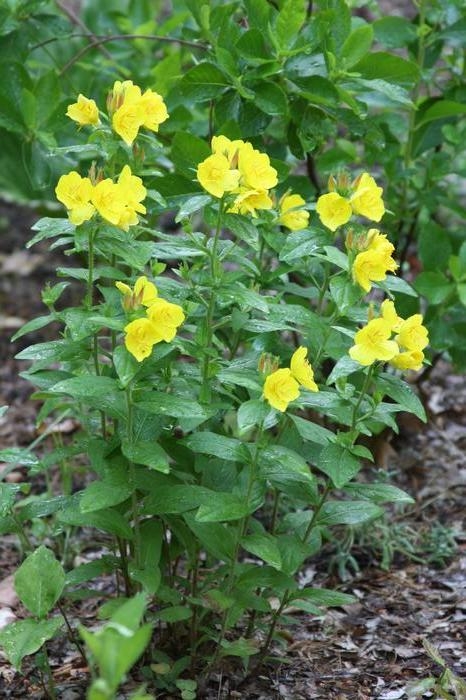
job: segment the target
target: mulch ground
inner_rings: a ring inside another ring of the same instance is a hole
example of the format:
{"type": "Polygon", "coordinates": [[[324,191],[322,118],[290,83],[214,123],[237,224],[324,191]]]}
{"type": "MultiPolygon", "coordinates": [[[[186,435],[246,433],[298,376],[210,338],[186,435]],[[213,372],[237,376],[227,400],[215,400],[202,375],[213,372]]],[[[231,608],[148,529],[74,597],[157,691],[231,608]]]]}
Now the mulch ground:
{"type": "MultiPolygon", "coordinates": [[[[303,580],[314,585],[335,586],[354,594],[359,602],[342,609],[333,609],[318,619],[290,609],[289,616],[293,623],[283,631],[283,644],[275,647],[272,660],[259,671],[247,676],[232,668],[212,677],[202,696],[208,700],[234,698],[304,700],[389,700],[443,697],[438,689],[410,690],[411,686],[431,677],[440,678],[444,666],[459,677],[466,677],[466,537],[464,526],[466,495],[466,377],[454,373],[447,363],[440,363],[420,387],[430,417],[427,426],[408,416],[402,416],[400,436],[388,435],[378,446],[378,466],[391,474],[391,481],[414,496],[417,503],[401,512],[392,511],[387,521],[399,540],[388,572],[381,567],[385,529],[359,535],[351,552],[360,570],[343,582],[328,568],[338,555],[330,546],[303,571],[303,580]],[[412,544],[414,560],[405,554],[412,544]]],[[[11,407],[0,420],[0,447],[27,446],[37,437],[37,404],[29,399],[32,389],[28,382],[17,375],[28,366],[13,359],[16,352],[32,343],[55,338],[57,329],[51,326],[11,344],[10,337],[26,320],[46,313],[39,294],[47,281],[56,282],[55,267],[71,262],[58,251],[50,252],[45,242],[30,250],[25,249],[34,215],[4,203],[0,207],[0,406],[6,404],[11,407]]],[[[50,644],[51,663],[60,700],[84,699],[89,676],[73,646],[61,640],[50,644]]],[[[30,661],[24,664],[23,675],[15,672],[0,654],[0,698],[46,697],[30,661]]],[[[9,575],[18,566],[20,556],[14,536],[3,536],[0,545],[0,608],[20,615],[9,575]]],[[[70,618],[94,625],[98,600],[75,603],[70,618]]],[[[450,690],[449,698],[466,698],[465,690],[450,690]]],[[[26,477],[18,470],[8,478],[20,480],[26,477]]],[[[67,292],[70,300],[78,292],[72,288],[67,292]]]]}

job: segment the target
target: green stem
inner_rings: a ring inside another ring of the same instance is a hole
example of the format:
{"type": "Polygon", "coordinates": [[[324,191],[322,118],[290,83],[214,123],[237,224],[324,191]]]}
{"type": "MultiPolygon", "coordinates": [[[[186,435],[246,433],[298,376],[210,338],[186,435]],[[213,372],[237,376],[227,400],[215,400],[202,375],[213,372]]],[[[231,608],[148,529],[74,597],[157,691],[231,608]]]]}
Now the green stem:
{"type": "MultiPolygon", "coordinates": [[[[132,460],[128,461],[129,466],[130,478],[132,489],[131,499],[132,503],[132,514],[134,533],[134,556],[136,568],[140,568],[141,543],[140,526],[136,488],[135,481],[135,466],[132,460]]],[[[129,444],[132,445],[134,436],[133,423],[133,406],[131,382],[126,388],[127,412],[128,416],[127,421],[127,431],[129,444]]]]}
{"type": "MultiPolygon", "coordinates": [[[[356,403],[353,409],[352,421],[350,431],[351,432],[355,431],[358,420],[358,412],[364,398],[368,391],[373,374],[374,368],[374,363],[369,368],[364,381],[360,394],[356,403]]],[[[357,433],[353,440],[353,445],[357,437],[357,433]]]]}
{"type": "Polygon", "coordinates": [[[45,643],[41,650],[41,654],[45,671],[47,678],[47,686],[46,690],[48,695],[51,700],[56,700],[56,692],[52,673],[49,661],[48,654],[45,643]]]}
{"type": "Polygon", "coordinates": [[[214,238],[209,253],[210,263],[211,288],[204,325],[204,353],[202,367],[202,384],[200,394],[200,401],[208,405],[211,401],[211,391],[209,374],[210,354],[210,350],[212,346],[213,334],[213,319],[215,308],[215,289],[217,285],[217,251],[220,238],[224,199],[222,198],[219,203],[217,222],[214,238]]]}
{"type": "Polygon", "coordinates": [[[90,228],[88,236],[88,271],[87,290],[85,300],[85,304],[88,309],[92,308],[93,300],[93,290],[94,268],[94,238],[95,230],[92,228],[90,228]]]}

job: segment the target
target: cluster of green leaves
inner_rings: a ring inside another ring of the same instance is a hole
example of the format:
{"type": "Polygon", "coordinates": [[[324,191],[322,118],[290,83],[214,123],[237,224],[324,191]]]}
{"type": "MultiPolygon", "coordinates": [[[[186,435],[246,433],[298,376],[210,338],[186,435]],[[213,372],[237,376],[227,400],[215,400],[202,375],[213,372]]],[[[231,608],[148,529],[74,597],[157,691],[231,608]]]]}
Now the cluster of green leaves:
{"type": "MultiPolygon", "coordinates": [[[[2,484],[0,532],[17,532],[27,552],[45,535],[53,535],[67,572],[53,601],[39,612],[17,591],[34,618],[26,622],[48,640],[36,625],[56,624],[46,617],[59,596],[63,605],[86,594],[94,578],[113,574],[125,590],[138,612],[129,624],[123,598],[116,598],[108,629],[82,635],[100,673],[91,692],[108,698],[148,641],[147,625],[161,629],[147,681],[190,700],[196,691],[193,673],[214,668],[224,656],[263,659],[290,604],[318,616],[327,605],[343,605],[352,599],[336,591],[300,587],[298,574],[305,560],[317,553],[330,533],[380,518],[385,502],[410,503],[410,496],[388,484],[358,483],[357,474],[371,455],[357,440],[388,425],[396,431],[396,413],[404,409],[425,418],[420,402],[400,377],[380,367],[370,376],[346,355],[358,324],[367,321],[368,305],[353,282],[341,244],[312,217],[308,230],[285,233],[268,215],[255,220],[227,213],[202,190],[195,178],[195,167],[210,153],[209,136],[216,134],[248,139],[270,155],[279,175],[278,195],[292,188],[311,202],[325,185],[325,177],[343,167],[377,166],[385,171],[392,214],[382,228],[398,236],[408,262],[419,230],[419,256],[425,270],[412,285],[400,278],[378,287],[395,294],[397,310],[404,316],[419,309],[418,291],[426,297],[436,349],[446,350],[442,328],[446,310],[455,321],[450,352],[457,360],[464,341],[464,250],[454,216],[447,228],[445,212],[456,204],[445,189],[438,223],[432,223],[450,158],[460,159],[453,142],[462,131],[458,39],[464,31],[459,8],[449,2],[450,14],[426,5],[416,24],[400,18],[383,18],[371,23],[353,15],[343,0],[317,3],[312,14],[301,0],[214,2],[178,1],[172,16],[159,23],[146,3],[116,2],[108,12],[85,7],[81,18],[94,34],[155,35],[174,40],[136,39],[104,44],[114,60],[92,48],[72,62],[84,40],[55,41],[71,31],[59,13],[37,49],[37,27],[50,21],[49,4],[19,3],[2,18],[1,55],[16,44],[28,69],[1,59],[15,79],[0,88],[2,137],[13,155],[21,139],[29,146],[24,161],[29,169],[45,164],[49,170],[41,185],[48,193],[60,175],[73,167],[84,173],[92,161],[117,173],[127,161],[149,188],[147,221],[126,233],[110,225],[75,227],[63,218],[41,218],[31,244],[45,239],[79,257],[81,266],[58,269],[63,280],[43,291],[48,313],[24,326],[16,338],[56,321],[61,324],[61,339],[30,346],[18,356],[33,363],[25,374],[35,385],[42,404],[38,419],[71,414],[82,427],[70,442],[38,457],[30,450],[3,450],[0,459],[28,467],[32,477],[66,462],[68,472],[85,462],[96,478],[72,495],[68,478],[62,492],[21,496],[18,484],[2,484]],[[113,137],[98,133],[76,146],[76,128],[63,115],[80,90],[103,106],[105,94],[118,76],[155,88],[165,96],[170,114],[158,140],[143,135],[131,152],[113,137]],[[144,272],[155,277],[160,295],[183,306],[188,320],[174,343],[156,345],[151,357],[138,364],[121,343],[125,318],[115,280],[129,282],[144,272]],[[307,346],[321,391],[305,393],[284,417],[264,403],[259,362],[266,352],[287,364],[297,343],[307,346]],[[94,528],[111,553],[72,569],[66,546],[81,528],[94,528]],[[453,90],[445,99],[425,97],[424,88],[447,53],[449,69],[442,78],[453,90]],[[86,286],[82,305],[63,309],[59,298],[71,278],[86,286]],[[158,230],[158,215],[175,211],[176,233],[158,230]],[[106,658],[107,638],[114,641],[115,657],[106,658]],[[433,230],[444,242],[434,255],[433,230]],[[154,64],[153,48],[167,47],[154,64]],[[95,264],[88,268],[91,238],[95,264]],[[437,53],[427,60],[434,36],[437,53]],[[59,81],[51,56],[64,73],[59,81]],[[138,627],[147,600],[146,624],[138,627]],[[119,658],[117,675],[108,669],[119,658]],[[130,653],[124,645],[137,636],[130,653]]],[[[7,627],[1,640],[15,666],[40,647],[15,643],[21,636],[7,627]]],[[[37,197],[39,184],[30,181],[22,196],[37,197]]],[[[30,558],[52,555],[40,547],[30,558]]],[[[24,185],[24,175],[15,170],[18,187],[24,185]]]]}

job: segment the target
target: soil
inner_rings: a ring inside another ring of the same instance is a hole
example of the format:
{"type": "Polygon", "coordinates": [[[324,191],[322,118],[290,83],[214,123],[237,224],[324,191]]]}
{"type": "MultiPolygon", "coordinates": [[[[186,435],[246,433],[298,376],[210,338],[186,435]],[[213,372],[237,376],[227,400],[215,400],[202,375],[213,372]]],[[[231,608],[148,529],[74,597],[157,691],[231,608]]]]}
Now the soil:
{"type": "MultiPolygon", "coordinates": [[[[466,537],[463,525],[466,500],[466,376],[456,375],[448,364],[441,361],[420,388],[430,417],[426,425],[408,415],[402,415],[399,436],[385,436],[378,446],[378,466],[390,473],[391,481],[414,496],[417,503],[401,512],[391,510],[385,528],[359,535],[351,552],[354,560],[343,560],[330,545],[303,571],[303,582],[337,587],[356,596],[358,603],[328,611],[323,618],[315,618],[293,609],[288,611],[290,623],[282,632],[283,644],[277,645],[265,666],[249,675],[231,667],[212,677],[200,696],[209,700],[233,698],[257,699],[394,700],[409,698],[466,697],[463,690],[450,688],[450,695],[442,696],[440,690],[426,687],[449,672],[466,677],[466,648],[464,636],[466,617],[466,537]],[[388,571],[383,569],[383,546],[398,540],[388,571]],[[425,680],[424,690],[409,691],[410,685],[425,680]],[[347,581],[337,578],[338,564],[347,581]]],[[[35,215],[3,202],[0,206],[0,358],[0,404],[11,407],[0,420],[0,448],[29,445],[45,427],[36,425],[37,403],[29,399],[33,388],[19,374],[28,364],[14,359],[14,355],[29,344],[55,338],[57,329],[53,324],[10,344],[10,336],[27,320],[46,313],[39,294],[47,281],[56,282],[56,266],[71,263],[60,251],[50,251],[46,241],[27,251],[25,247],[35,215]]],[[[89,680],[88,671],[74,646],[62,639],[49,644],[50,661],[59,700],[84,699],[89,680]]],[[[12,574],[21,558],[15,537],[4,536],[0,544],[0,626],[8,622],[8,614],[22,616],[12,585],[12,574]]],[[[30,657],[24,664],[23,675],[15,672],[0,653],[0,698],[46,697],[30,657]]],[[[69,617],[90,626],[97,624],[96,615],[99,600],[95,598],[73,602],[69,617]]],[[[21,482],[26,477],[20,470],[10,473],[8,480],[21,482]]],[[[81,293],[71,287],[67,301],[81,293]]],[[[130,684],[132,691],[142,679],[136,677],[130,684]]],[[[102,590],[110,583],[101,580],[102,590]]],[[[64,433],[73,426],[62,425],[64,433]]]]}

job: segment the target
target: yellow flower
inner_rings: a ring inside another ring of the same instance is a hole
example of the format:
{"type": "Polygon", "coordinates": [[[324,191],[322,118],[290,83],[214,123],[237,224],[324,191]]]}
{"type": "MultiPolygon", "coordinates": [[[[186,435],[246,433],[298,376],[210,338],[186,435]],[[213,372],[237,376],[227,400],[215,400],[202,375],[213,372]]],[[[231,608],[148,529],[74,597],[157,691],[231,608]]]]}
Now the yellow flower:
{"type": "Polygon", "coordinates": [[[157,132],[160,124],[167,120],[169,116],[166,106],[162,97],[157,93],[149,89],[147,89],[143,94],[138,104],[142,110],[144,118],[142,126],[150,130],[157,132]]]}
{"type": "Polygon", "coordinates": [[[273,203],[266,190],[249,190],[240,188],[240,191],[235,200],[232,206],[229,210],[229,213],[244,214],[242,215],[250,214],[254,217],[257,217],[256,209],[272,209],[273,203]]]}
{"type": "Polygon", "coordinates": [[[159,298],[147,308],[147,315],[149,320],[153,324],[161,338],[167,342],[171,342],[175,336],[177,329],[185,320],[185,316],[182,309],[179,305],[171,303],[163,299],[159,298]]]}
{"type": "Polygon", "coordinates": [[[126,206],[121,215],[118,225],[122,229],[127,231],[129,226],[137,224],[139,220],[136,213],[146,214],[146,207],[140,203],[146,196],[147,191],[142,182],[142,178],[132,175],[130,167],[126,164],[122,170],[118,179],[118,186],[120,187],[122,199],[126,206]]]}
{"type": "Polygon", "coordinates": [[[114,112],[112,119],[112,125],[113,129],[122,139],[129,147],[136,138],[139,132],[139,128],[144,124],[145,114],[138,102],[125,102],[114,112]]]}
{"type": "Polygon", "coordinates": [[[354,213],[365,217],[376,222],[380,221],[385,211],[384,204],[382,198],[383,189],[377,185],[373,177],[367,173],[363,173],[355,182],[356,188],[350,199],[351,206],[354,213]]]}
{"type": "Polygon", "coordinates": [[[230,164],[228,159],[222,154],[216,153],[207,158],[197,166],[197,179],[205,190],[214,196],[220,198],[227,192],[235,190],[238,186],[240,175],[239,171],[234,169],[230,171],[230,164]]]}
{"type": "Polygon", "coordinates": [[[279,223],[293,231],[302,230],[308,226],[309,218],[309,212],[298,208],[305,205],[305,201],[299,194],[285,194],[281,199],[279,203],[279,208],[280,212],[279,223]]]}
{"type": "Polygon", "coordinates": [[[272,407],[282,412],[286,411],[289,403],[299,397],[299,384],[293,377],[289,368],[281,368],[266,377],[264,385],[263,395],[272,407]]]}
{"type": "Polygon", "coordinates": [[[306,358],[308,352],[307,348],[300,346],[294,353],[291,359],[290,368],[292,376],[298,381],[300,385],[311,391],[319,391],[318,387],[314,380],[314,371],[306,358]]]}
{"type": "Polygon", "coordinates": [[[243,180],[242,185],[251,189],[260,190],[266,190],[275,187],[278,181],[277,172],[270,164],[270,160],[267,154],[260,152],[253,148],[251,144],[247,142],[239,149],[238,156],[238,168],[241,174],[243,180]]]}
{"type": "Polygon", "coordinates": [[[381,233],[376,229],[370,229],[367,235],[368,249],[356,255],[352,270],[354,280],[367,292],[371,289],[371,282],[385,280],[387,272],[394,272],[399,266],[390,254],[394,251],[394,246],[388,241],[386,235],[381,233]]]}
{"type": "Polygon", "coordinates": [[[396,332],[400,329],[400,324],[404,321],[398,315],[395,308],[393,301],[387,299],[383,302],[381,306],[382,316],[387,323],[389,324],[392,331],[396,332]]]}
{"type": "Polygon", "coordinates": [[[68,106],[66,115],[77,123],[82,126],[87,125],[97,126],[100,122],[98,109],[94,100],[86,98],[84,95],[80,94],[78,96],[77,102],[68,106]]]}
{"type": "Polygon", "coordinates": [[[391,365],[400,370],[413,370],[417,371],[421,369],[424,358],[423,352],[419,350],[409,350],[411,351],[402,352],[389,361],[391,365]]]}
{"type": "Polygon", "coordinates": [[[245,143],[244,141],[239,139],[233,140],[228,139],[225,135],[213,136],[211,143],[212,151],[213,154],[218,153],[225,156],[228,160],[231,166],[237,158],[239,149],[243,147],[245,143]]]}
{"type": "Polygon", "coordinates": [[[111,92],[108,97],[107,104],[108,113],[112,114],[125,103],[135,102],[141,98],[141,91],[139,87],[133,84],[131,80],[122,81],[116,80],[111,92]]]}
{"type": "Polygon", "coordinates": [[[115,282],[115,285],[120,292],[124,295],[123,300],[123,307],[127,310],[137,309],[141,305],[148,307],[157,301],[158,295],[157,288],[152,282],[148,281],[146,276],[139,276],[136,281],[133,289],[128,285],[119,281],[115,282]]]}
{"type": "Polygon", "coordinates": [[[428,344],[428,330],[422,325],[423,319],[422,314],[415,314],[402,322],[399,328],[399,332],[396,339],[400,346],[405,349],[411,351],[422,351],[428,344]]]}
{"type": "Polygon", "coordinates": [[[342,196],[335,192],[331,192],[320,196],[317,201],[316,210],[323,224],[333,232],[339,227],[347,223],[351,217],[352,211],[350,203],[342,196]]]}
{"type": "Polygon", "coordinates": [[[385,361],[389,361],[399,353],[398,345],[395,341],[389,340],[391,333],[391,328],[389,323],[383,318],[377,318],[372,320],[363,328],[355,334],[355,344],[350,348],[349,353],[350,357],[361,364],[366,366],[372,364],[375,360],[385,361]]]}
{"type": "Polygon", "coordinates": [[[125,208],[125,202],[123,198],[120,186],[108,178],[96,184],[92,192],[91,201],[99,213],[104,219],[117,226],[122,218],[125,208]]]}
{"type": "Polygon", "coordinates": [[[151,354],[153,346],[163,339],[154,324],[148,318],[141,318],[133,321],[126,325],[124,329],[125,333],[125,345],[128,351],[140,362],[151,354]]]}
{"type": "Polygon", "coordinates": [[[58,200],[64,204],[67,209],[70,220],[73,224],[78,225],[90,219],[95,212],[95,207],[90,203],[93,191],[93,187],[89,178],[82,178],[76,171],[73,171],[60,177],[55,190],[56,195],[58,200]]]}

